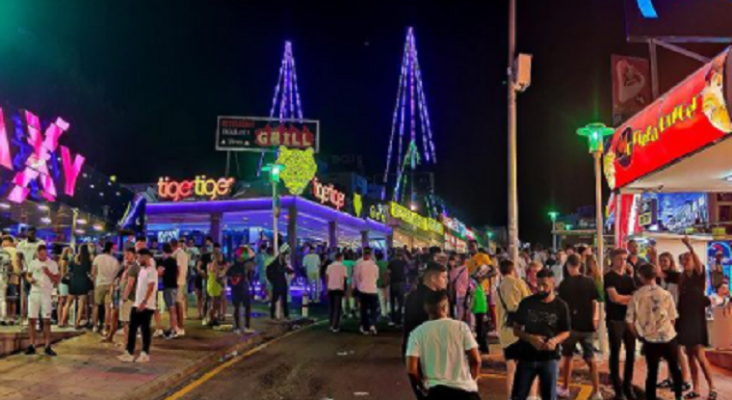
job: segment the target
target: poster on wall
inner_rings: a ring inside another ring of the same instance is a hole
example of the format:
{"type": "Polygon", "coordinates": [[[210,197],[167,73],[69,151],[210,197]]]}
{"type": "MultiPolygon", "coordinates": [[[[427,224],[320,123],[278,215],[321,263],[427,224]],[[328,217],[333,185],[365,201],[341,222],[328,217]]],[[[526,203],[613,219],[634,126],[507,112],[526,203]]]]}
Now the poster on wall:
{"type": "Polygon", "coordinates": [[[729,59],[729,49],[715,58],[617,129],[613,135],[604,157],[604,172],[610,189],[620,188],[704,148],[726,137],[732,132],[730,105],[732,101],[732,86],[728,82],[732,72],[732,64],[729,59]]]}
{"type": "Polygon", "coordinates": [[[652,97],[650,70],[649,62],[647,59],[615,55],[611,55],[611,64],[613,97],[613,125],[617,126],[650,104],[652,97]]]}
{"type": "Polygon", "coordinates": [[[216,138],[216,150],[224,151],[274,152],[281,146],[293,149],[302,149],[313,148],[316,154],[319,150],[319,120],[281,120],[277,118],[229,116],[219,116],[217,121],[216,138]]]}

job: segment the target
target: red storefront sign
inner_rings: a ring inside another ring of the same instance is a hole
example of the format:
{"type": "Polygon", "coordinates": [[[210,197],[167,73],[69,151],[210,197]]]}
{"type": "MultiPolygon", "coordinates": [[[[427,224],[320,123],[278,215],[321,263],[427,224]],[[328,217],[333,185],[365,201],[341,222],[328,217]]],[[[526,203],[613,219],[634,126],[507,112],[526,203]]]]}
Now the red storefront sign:
{"type": "Polygon", "coordinates": [[[732,64],[729,59],[729,48],[657,100],[644,110],[616,130],[604,158],[604,172],[611,189],[620,188],[646,175],[714,143],[732,132],[732,122],[730,122],[730,104],[732,104],[732,86],[726,81],[732,78],[732,64]]]}

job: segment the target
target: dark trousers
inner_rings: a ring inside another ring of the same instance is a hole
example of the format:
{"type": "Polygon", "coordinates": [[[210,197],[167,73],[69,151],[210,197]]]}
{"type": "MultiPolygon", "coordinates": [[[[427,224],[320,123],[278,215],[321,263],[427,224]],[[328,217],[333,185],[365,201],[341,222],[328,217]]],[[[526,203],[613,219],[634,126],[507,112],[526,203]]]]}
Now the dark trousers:
{"type": "Polygon", "coordinates": [[[405,295],[405,287],[404,283],[399,283],[395,282],[390,285],[390,293],[391,315],[391,322],[398,325],[402,325],[402,311],[404,307],[405,295]]]}
{"type": "Polygon", "coordinates": [[[133,307],[131,312],[130,325],[128,332],[127,343],[127,352],[130,354],[134,354],[136,343],[136,339],[138,328],[141,330],[142,340],[142,352],[149,354],[150,352],[151,338],[151,321],[154,314],[154,310],[146,309],[140,311],[135,307],[133,307]]]}
{"type": "Polygon", "coordinates": [[[283,315],[285,318],[289,318],[288,297],[287,288],[273,288],[272,298],[270,312],[271,310],[271,318],[275,319],[276,306],[278,300],[281,300],[282,304],[283,311],[283,315]]]}
{"type": "Polygon", "coordinates": [[[479,346],[479,351],[484,354],[488,354],[489,350],[486,339],[486,313],[474,313],[475,319],[476,340],[479,346]]]}
{"type": "Polygon", "coordinates": [[[376,294],[361,293],[359,294],[361,317],[361,325],[362,329],[367,330],[376,325],[377,318],[378,314],[378,295],[376,294]]]}
{"type": "Polygon", "coordinates": [[[244,316],[245,322],[244,327],[248,329],[251,327],[251,293],[248,285],[243,291],[235,293],[232,292],[232,303],[234,307],[234,315],[235,329],[242,329],[241,318],[241,309],[244,308],[244,316]]]}
{"type": "Polygon", "coordinates": [[[429,390],[429,395],[425,398],[428,400],[480,400],[480,396],[478,392],[469,392],[462,390],[445,386],[435,386],[429,390]]]}
{"type": "Polygon", "coordinates": [[[682,384],[683,380],[679,364],[679,346],[677,340],[675,339],[667,343],[655,343],[645,342],[644,347],[647,366],[647,373],[645,389],[645,396],[646,400],[657,400],[656,394],[659,364],[662,358],[666,360],[673,382],[673,388],[677,399],[682,397],[682,384]]]}
{"type": "Polygon", "coordinates": [[[635,353],[636,340],[624,321],[607,321],[610,354],[609,361],[611,382],[617,395],[621,393],[623,389],[630,390],[634,371],[635,353]],[[625,346],[625,360],[623,381],[620,380],[620,354],[621,346],[625,346]]]}
{"type": "Polygon", "coordinates": [[[557,396],[556,388],[557,386],[558,364],[557,360],[535,361],[529,361],[519,360],[516,369],[511,397],[511,400],[527,400],[532,385],[537,376],[539,380],[540,395],[542,400],[556,400],[557,396]]]}
{"type": "Polygon", "coordinates": [[[330,308],[330,312],[329,319],[331,328],[337,329],[339,326],[342,313],[342,300],[344,296],[344,290],[329,290],[328,295],[330,308]]]}

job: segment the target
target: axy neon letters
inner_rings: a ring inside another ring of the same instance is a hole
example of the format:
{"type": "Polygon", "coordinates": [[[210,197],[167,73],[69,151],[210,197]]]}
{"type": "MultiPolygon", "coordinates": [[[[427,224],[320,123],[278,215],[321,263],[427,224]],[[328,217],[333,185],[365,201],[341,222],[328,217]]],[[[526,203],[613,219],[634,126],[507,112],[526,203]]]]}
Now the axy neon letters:
{"type": "MultiPolygon", "coordinates": [[[[19,121],[24,121],[27,131],[26,144],[30,146],[31,150],[24,161],[20,160],[23,165],[14,167],[9,144],[8,131],[3,114],[2,108],[0,108],[0,166],[13,171],[18,167],[23,169],[16,173],[11,181],[8,199],[16,203],[21,203],[27,199],[35,182],[40,186],[39,195],[48,201],[54,201],[58,195],[53,177],[49,169],[49,162],[55,162],[55,153],[59,145],[59,137],[70,128],[70,124],[59,117],[47,127],[43,134],[41,130],[41,123],[39,117],[27,110],[21,110],[19,121]]],[[[76,182],[85,160],[84,156],[78,155],[73,156],[67,147],[61,145],[61,157],[64,180],[64,194],[74,197],[76,182]]],[[[22,143],[22,129],[16,129],[18,141],[22,143]]]]}
{"type": "Polygon", "coordinates": [[[313,178],[313,196],[320,201],[321,205],[328,203],[340,211],[345,204],[345,193],[338,190],[331,184],[325,185],[319,182],[317,178],[313,178]]]}
{"type": "Polygon", "coordinates": [[[194,196],[199,197],[207,197],[211,200],[216,200],[218,197],[230,194],[234,184],[235,178],[206,179],[206,176],[196,176],[194,180],[176,181],[171,180],[167,177],[160,177],[158,183],[158,196],[162,199],[171,199],[175,202],[194,196]]]}

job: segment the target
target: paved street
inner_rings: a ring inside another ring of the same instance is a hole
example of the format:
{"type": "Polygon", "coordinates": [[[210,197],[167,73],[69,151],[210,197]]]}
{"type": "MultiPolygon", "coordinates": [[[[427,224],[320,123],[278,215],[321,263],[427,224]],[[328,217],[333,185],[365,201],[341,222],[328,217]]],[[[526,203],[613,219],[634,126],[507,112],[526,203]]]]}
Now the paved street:
{"type": "MultiPolygon", "coordinates": [[[[350,323],[346,330],[334,335],[322,324],[282,339],[221,371],[206,382],[196,382],[167,399],[201,400],[236,399],[260,400],[321,399],[341,400],[348,399],[379,399],[392,400],[413,398],[400,356],[401,333],[396,331],[382,331],[378,337],[365,337],[357,333],[355,324],[350,323]]],[[[503,377],[488,375],[480,381],[482,399],[506,399],[503,377]]]]}

